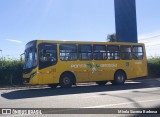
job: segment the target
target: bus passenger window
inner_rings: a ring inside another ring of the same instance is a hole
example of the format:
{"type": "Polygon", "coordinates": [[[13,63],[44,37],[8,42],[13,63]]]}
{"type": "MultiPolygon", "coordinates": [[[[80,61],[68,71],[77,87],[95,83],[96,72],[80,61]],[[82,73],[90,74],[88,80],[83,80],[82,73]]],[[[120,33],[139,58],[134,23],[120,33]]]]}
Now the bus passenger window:
{"type": "Polygon", "coordinates": [[[131,52],[131,46],[121,46],[121,59],[124,60],[131,60],[132,59],[131,52]]]}
{"type": "Polygon", "coordinates": [[[107,58],[106,50],[106,46],[104,45],[94,45],[93,48],[94,56],[93,54],[94,60],[106,60],[107,58]]]}
{"type": "Polygon", "coordinates": [[[108,59],[111,60],[119,60],[120,58],[119,50],[119,46],[113,45],[108,45],[107,47],[107,51],[108,59]]]}
{"type": "Polygon", "coordinates": [[[93,59],[92,54],[92,46],[90,45],[80,45],[78,46],[79,52],[79,59],[82,60],[92,60],[93,59]]]}
{"type": "Polygon", "coordinates": [[[64,44],[60,45],[60,58],[62,61],[66,61],[77,60],[77,46],[73,44],[64,44]]]}
{"type": "Polygon", "coordinates": [[[141,46],[133,46],[132,51],[132,53],[133,59],[138,60],[142,60],[144,55],[143,51],[143,47],[141,46]]]}

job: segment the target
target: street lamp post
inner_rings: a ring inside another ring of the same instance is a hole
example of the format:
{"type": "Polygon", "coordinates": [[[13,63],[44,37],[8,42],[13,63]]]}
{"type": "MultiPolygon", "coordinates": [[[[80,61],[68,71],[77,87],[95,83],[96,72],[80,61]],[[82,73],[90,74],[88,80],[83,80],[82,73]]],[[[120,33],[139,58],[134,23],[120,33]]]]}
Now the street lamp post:
{"type": "Polygon", "coordinates": [[[23,54],[20,54],[20,61],[23,61],[23,56],[24,58],[25,53],[21,53],[23,54]]]}

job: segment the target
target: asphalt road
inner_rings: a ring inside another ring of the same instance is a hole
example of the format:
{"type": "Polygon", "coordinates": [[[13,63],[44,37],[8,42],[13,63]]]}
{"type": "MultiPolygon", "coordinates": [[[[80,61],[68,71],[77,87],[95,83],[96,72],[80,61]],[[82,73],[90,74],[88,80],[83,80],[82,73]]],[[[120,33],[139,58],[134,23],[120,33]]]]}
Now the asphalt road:
{"type": "MultiPolygon", "coordinates": [[[[0,108],[62,108],[75,109],[100,108],[98,109],[107,108],[160,108],[160,78],[156,78],[158,79],[153,79],[133,80],[129,80],[123,85],[116,86],[112,85],[109,83],[105,86],[100,86],[96,85],[93,83],[85,83],[79,84],[75,87],[70,88],[66,89],[60,88],[55,89],[51,89],[47,87],[39,89],[40,88],[30,89],[24,89],[4,90],[0,90],[0,108]]],[[[46,112],[47,114],[47,109],[46,112]]]]}

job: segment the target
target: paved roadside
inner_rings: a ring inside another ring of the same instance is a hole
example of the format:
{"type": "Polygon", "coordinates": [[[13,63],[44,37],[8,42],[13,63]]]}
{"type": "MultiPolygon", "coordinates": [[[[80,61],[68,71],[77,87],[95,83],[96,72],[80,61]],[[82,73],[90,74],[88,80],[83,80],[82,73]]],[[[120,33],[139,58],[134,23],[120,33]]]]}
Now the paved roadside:
{"type": "Polygon", "coordinates": [[[0,90],[9,90],[20,89],[24,89],[37,88],[45,88],[49,86],[46,85],[0,85],[0,90]]]}
{"type": "MultiPolygon", "coordinates": [[[[0,85],[0,90],[8,90],[23,89],[29,89],[44,88],[50,88],[46,85],[0,85]]],[[[136,78],[134,79],[126,80],[126,83],[137,82],[149,83],[154,80],[160,81],[160,78],[136,78]]],[[[90,82],[88,83],[77,83],[77,86],[83,86],[96,85],[96,83],[94,82],[90,82]]],[[[112,84],[110,82],[106,84],[112,84]]]]}

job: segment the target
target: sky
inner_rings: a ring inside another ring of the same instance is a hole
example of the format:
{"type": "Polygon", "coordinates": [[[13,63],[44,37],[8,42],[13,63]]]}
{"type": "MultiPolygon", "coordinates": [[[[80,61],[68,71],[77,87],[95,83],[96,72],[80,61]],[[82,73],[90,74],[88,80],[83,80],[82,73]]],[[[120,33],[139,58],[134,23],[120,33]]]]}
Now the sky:
{"type": "MultiPolygon", "coordinates": [[[[114,5],[114,0],[0,0],[0,51],[0,57],[3,56],[13,58],[19,58],[24,51],[25,45],[29,41],[37,39],[50,40],[59,40],[82,41],[106,41],[107,35],[110,34],[115,33],[115,28],[114,5]]],[[[160,49],[160,0],[136,0],[137,23],[138,37],[139,42],[142,42],[146,44],[147,52],[147,56],[150,57],[160,56],[160,52],[158,52],[160,49]]]]}

